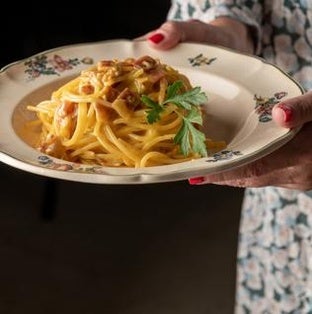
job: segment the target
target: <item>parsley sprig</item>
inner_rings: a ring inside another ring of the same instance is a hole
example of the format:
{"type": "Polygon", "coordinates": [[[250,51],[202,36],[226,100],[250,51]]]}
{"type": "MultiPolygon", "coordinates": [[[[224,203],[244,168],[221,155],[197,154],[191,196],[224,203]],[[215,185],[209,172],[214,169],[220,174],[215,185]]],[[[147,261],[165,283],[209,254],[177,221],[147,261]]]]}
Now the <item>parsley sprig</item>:
{"type": "Polygon", "coordinates": [[[162,103],[157,103],[146,95],[142,95],[141,99],[149,109],[147,111],[147,120],[149,124],[154,123],[161,119],[161,112],[164,111],[166,104],[171,103],[175,104],[178,107],[184,109],[185,114],[182,117],[182,125],[174,138],[174,142],[180,146],[180,149],[183,155],[188,156],[191,152],[198,153],[202,156],[207,156],[207,151],[205,143],[206,138],[204,133],[198,130],[194,125],[202,125],[203,123],[202,117],[197,107],[207,101],[207,97],[204,92],[201,91],[200,87],[196,87],[183,93],[179,93],[183,83],[182,81],[177,81],[167,87],[166,98],[162,103]]]}

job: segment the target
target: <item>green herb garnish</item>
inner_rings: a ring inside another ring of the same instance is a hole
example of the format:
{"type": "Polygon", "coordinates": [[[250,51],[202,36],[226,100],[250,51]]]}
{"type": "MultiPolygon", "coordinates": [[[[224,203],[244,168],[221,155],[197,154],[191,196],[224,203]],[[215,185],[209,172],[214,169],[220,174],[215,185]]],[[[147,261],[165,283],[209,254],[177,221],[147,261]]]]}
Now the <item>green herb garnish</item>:
{"type": "Polygon", "coordinates": [[[183,81],[177,81],[167,87],[166,99],[161,103],[157,103],[144,94],[141,99],[149,108],[147,111],[147,120],[149,124],[151,124],[161,119],[160,113],[164,110],[166,104],[171,103],[175,104],[178,107],[184,109],[185,115],[182,116],[183,122],[181,127],[174,138],[174,142],[180,146],[180,150],[185,157],[192,151],[198,153],[202,156],[207,156],[207,151],[205,143],[206,138],[204,133],[198,130],[193,124],[202,125],[203,123],[202,117],[197,107],[207,101],[207,97],[204,92],[201,91],[200,87],[196,87],[184,93],[178,93],[183,85],[183,81]]]}

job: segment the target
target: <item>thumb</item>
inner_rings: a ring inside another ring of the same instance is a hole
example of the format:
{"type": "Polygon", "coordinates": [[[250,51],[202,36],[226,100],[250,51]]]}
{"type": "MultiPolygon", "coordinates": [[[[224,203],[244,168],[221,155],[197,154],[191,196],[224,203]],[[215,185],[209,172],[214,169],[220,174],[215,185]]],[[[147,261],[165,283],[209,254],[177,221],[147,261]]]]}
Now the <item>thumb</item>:
{"type": "Polygon", "coordinates": [[[307,93],[293,98],[288,99],[277,104],[273,107],[272,112],[272,117],[275,122],[282,127],[291,128],[297,127],[307,122],[312,121],[312,91],[307,93]]]}

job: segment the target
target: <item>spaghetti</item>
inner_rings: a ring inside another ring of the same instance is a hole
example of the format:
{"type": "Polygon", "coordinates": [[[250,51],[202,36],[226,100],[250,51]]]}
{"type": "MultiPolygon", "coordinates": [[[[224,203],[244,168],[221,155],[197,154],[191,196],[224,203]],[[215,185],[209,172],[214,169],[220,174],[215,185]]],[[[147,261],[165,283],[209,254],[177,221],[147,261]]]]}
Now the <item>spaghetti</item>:
{"type": "MultiPolygon", "coordinates": [[[[94,66],[81,72],[79,76],[73,79],[52,93],[51,99],[45,100],[34,106],[26,107],[36,113],[41,126],[40,140],[37,148],[42,152],[60,159],[79,163],[115,167],[146,167],[173,164],[202,157],[206,152],[193,150],[195,139],[183,133],[184,146],[178,145],[181,138],[181,130],[187,126],[185,118],[186,108],[168,100],[168,92],[173,83],[180,82],[171,88],[171,94],[181,95],[188,92],[192,96],[192,87],[188,78],[171,67],[149,56],[144,56],[138,59],[130,58],[123,60],[104,60],[99,62],[94,66]]],[[[225,146],[225,142],[217,142],[204,138],[205,149],[210,147],[219,150],[225,146]]],[[[193,133],[201,127],[198,118],[193,125],[193,133]]],[[[201,117],[202,113],[198,105],[195,110],[201,117]]]]}

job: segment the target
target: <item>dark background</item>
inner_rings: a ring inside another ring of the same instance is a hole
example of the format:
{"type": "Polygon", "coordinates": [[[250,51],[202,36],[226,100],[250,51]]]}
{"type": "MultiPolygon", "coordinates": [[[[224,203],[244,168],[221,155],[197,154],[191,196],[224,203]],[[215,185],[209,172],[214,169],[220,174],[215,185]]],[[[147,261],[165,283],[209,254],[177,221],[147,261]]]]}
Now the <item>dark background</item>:
{"type": "MultiPolygon", "coordinates": [[[[179,182],[133,186],[121,185],[96,185],[49,179],[19,170],[0,163],[0,314],[66,314],[103,314],[217,314],[232,313],[234,299],[236,246],[242,190],[213,185],[201,186],[190,186],[187,181],[179,182]]],[[[10,2],[0,21],[1,37],[0,66],[5,65],[48,49],[70,44],[120,38],[135,38],[155,28],[165,20],[170,1],[148,0],[143,3],[136,1],[104,1],[100,4],[89,1],[78,5],[61,2],[21,3],[10,2]]]]}
{"type": "Polygon", "coordinates": [[[71,4],[66,1],[44,1],[40,2],[32,1],[25,1],[19,4],[14,1],[10,1],[6,2],[7,10],[2,12],[2,16],[0,20],[1,40],[1,66],[14,61],[27,57],[44,50],[74,43],[88,42],[119,38],[126,38],[131,39],[144,34],[161,24],[165,19],[170,3],[168,0],[161,1],[151,0],[141,2],[137,1],[101,1],[97,2],[91,1],[86,1],[80,5],[76,1],[71,4]]]}

